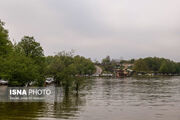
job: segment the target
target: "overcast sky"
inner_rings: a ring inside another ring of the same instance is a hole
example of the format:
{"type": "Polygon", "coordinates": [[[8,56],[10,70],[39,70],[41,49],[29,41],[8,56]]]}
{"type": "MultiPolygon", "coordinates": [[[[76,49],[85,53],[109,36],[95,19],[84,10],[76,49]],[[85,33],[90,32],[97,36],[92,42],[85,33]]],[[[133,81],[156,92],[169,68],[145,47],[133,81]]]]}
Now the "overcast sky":
{"type": "Polygon", "coordinates": [[[34,36],[37,41],[40,42],[44,49],[45,55],[52,55],[60,51],[74,49],[76,53],[93,59],[97,58],[99,60],[109,54],[113,58],[118,58],[122,57],[125,59],[153,56],[164,57],[169,58],[173,60],[180,61],[180,0],[0,0],[0,19],[6,23],[6,27],[9,31],[11,41],[12,40],[18,41],[25,35],[34,36]]]}

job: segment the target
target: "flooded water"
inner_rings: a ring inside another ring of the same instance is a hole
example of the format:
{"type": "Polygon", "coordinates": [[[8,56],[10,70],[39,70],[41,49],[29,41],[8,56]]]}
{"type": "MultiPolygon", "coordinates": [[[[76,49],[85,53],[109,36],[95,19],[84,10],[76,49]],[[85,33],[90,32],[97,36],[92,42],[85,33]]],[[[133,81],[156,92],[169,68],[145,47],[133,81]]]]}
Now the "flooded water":
{"type": "Polygon", "coordinates": [[[34,103],[0,103],[0,120],[37,120],[73,120],[122,120],[180,120],[180,77],[163,77],[161,78],[139,78],[105,79],[101,78],[95,79],[91,79],[89,83],[84,85],[84,87],[80,90],[78,95],[74,92],[68,94],[63,97],[61,102],[55,103],[48,102],[34,103]]]}

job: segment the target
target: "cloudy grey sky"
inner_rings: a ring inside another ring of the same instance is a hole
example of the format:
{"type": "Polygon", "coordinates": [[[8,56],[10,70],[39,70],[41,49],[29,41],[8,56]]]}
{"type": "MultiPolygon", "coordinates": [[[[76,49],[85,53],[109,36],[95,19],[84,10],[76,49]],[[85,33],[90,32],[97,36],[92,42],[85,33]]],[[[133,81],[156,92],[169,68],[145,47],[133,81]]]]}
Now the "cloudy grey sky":
{"type": "Polygon", "coordinates": [[[34,36],[36,40],[40,42],[44,49],[46,55],[53,55],[59,51],[75,49],[76,53],[93,59],[97,58],[99,60],[109,54],[113,58],[118,58],[122,57],[125,59],[136,58],[150,56],[166,57],[180,62],[180,0],[1,0],[0,7],[0,19],[6,22],[6,27],[9,31],[11,40],[19,41],[24,35],[34,36]]]}

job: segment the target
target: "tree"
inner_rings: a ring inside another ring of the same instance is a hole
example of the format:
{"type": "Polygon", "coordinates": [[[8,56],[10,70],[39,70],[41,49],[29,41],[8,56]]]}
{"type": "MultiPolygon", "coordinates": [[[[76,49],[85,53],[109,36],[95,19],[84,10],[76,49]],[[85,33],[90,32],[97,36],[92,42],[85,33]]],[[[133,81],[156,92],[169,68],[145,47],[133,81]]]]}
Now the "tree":
{"type": "Polygon", "coordinates": [[[177,63],[176,69],[176,73],[179,74],[180,74],[180,63],[177,63]]]}
{"type": "Polygon", "coordinates": [[[43,85],[44,81],[44,80],[43,76],[39,73],[39,66],[35,64],[33,60],[32,59],[25,56],[20,55],[16,55],[14,54],[9,56],[4,60],[1,70],[2,68],[1,75],[2,77],[9,81],[10,86],[24,86],[29,83],[31,82],[35,82],[38,85],[43,85]]]}
{"type": "Polygon", "coordinates": [[[39,67],[39,72],[42,74],[44,74],[45,70],[45,60],[44,56],[43,49],[40,45],[40,43],[36,42],[34,38],[35,37],[24,36],[21,40],[15,47],[15,51],[20,54],[25,55],[27,57],[32,58],[30,59],[34,60],[34,64],[38,65],[39,67]]]}
{"type": "Polygon", "coordinates": [[[17,48],[21,53],[25,54],[25,56],[33,58],[40,57],[44,56],[42,46],[41,48],[40,43],[36,42],[34,38],[35,37],[24,36],[19,43],[18,42],[17,48]]]}
{"type": "Polygon", "coordinates": [[[113,72],[114,69],[116,65],[114,61],[111,60],[110,56],[108,56],[102,60],[102,67],[104,70],[104,72],[113,72]]]}
{"type": "Polygon", "coordinates": [[[73,62],[76,67],[77,74],[80,75],[86,75],[86,74],[90,75],[94,73],[95,71],[95,67],[93,62],[89,59],[87,59],[84,57],[78,55],[74,57],[73,62]]]}
{"type": "Polygon", "coordinates": [[[159,72],[164,74],[169,72],[168,67],[166,62],[163,62],[161,65],[160,70],[159,68],[159,72]]]}
{"type": "Polygon", "coordinates": [[[17,44],[12,45],[12,44],[9,40],[8,32],[4,27],[4,23],[0,21],[0,78],[4,79],[9,81],[9,85],[14,86],[24,86],[29,83],[31,82],[35,82],[37,84],[35,85],[42,86],[44,83],[44,70],[45,66],[44,61],[44,56],[42,46],[41,48],[40,43],[36,42],[34,38],[33,37],[25,36],[23,37],[21,41],[17,44]]]}
{"type": "Polygon", "coordinates": [[[110,56],[108,56],[102,60],[102,64],[105,65],[110,64],[111,61],[110,56]]]}
{"type": "Polygon", "coordinates": [[[148,71],[148,67],[146,63],[143,59],[140,59],[136,61],[134,65],[134,68],[133,69],[138,72],[144,72],[148,71]]]}
{"type": "Polygon", "coordinates": [[[4,26],[5,23],[0,20],[0,56],[2,56],[7,55],[11,50],[12,52],[12,44],[9,40],[8,30],[5,29],[4,26]]]}
{"type": "Polygon", "coordinates": [[[75,81],[80,79],[77,79],[84,75],[88,74],[89,75],[93,74],[95,71],[95,67],[93,63],[90,59],[85,59],[87,58],[78,55],[76,56],[72,55],[72,53],[67,52],[67,53],[63,51],[52,57],[48,56],[46,59],[47,67],[47,75],[54,76],[55,79],[57,84],[62,85],[67,89],[67,87],[73,84],[73,83],[77,83],[77,81],[75,81]]]}

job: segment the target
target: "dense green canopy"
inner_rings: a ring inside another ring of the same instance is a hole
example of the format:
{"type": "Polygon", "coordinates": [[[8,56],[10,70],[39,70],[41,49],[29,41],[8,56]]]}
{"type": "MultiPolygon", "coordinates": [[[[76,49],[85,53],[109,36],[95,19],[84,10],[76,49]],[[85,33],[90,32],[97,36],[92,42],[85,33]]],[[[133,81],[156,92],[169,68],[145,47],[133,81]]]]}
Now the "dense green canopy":
{"type": "Polygon", "coordinates": [[[57,55],[53,56],[49,56],[46,58],[47,66],[47,74],[51,76],[54,76],[58,84],[63,84],[63,82],[72,78],[79,77],[77,76],[89,75],[93,74],[95,71],[95,67],[91,60],[78,55],[77,56],[73,56],[71,53],[65,52],[61,52],[57,55]]]}
{"type": "Polygon", "coordinates": [[[10,41],[9,40],[8,32],[4,27],[4,21],[3,23],[0,19],[0,56],[2,56],[6,55],[11,51],[12,45],[10,41]]]}
{"type": "Polygon", "coordinates": [[[136,60],[134,66],[134,70],[138,72],[153,72],[167,74],[169,73],[174,74],[179,74],[180,72],[180,64],[172,61],[168,59],[153,57],[155,58],[149,57],[148,58],[140,59],[136,60]]]}
{"type": "Polygon", "coordinates": [[[19,43],[18,42],[17,48],[21,53],[25,54],[25,56],[33,58],[37,57],[41,57],[44,56],[42,46],[41,48],[40,43],[36,42],[34,38],[35,37],[24,36],[19,43]]]}
{"type": "Polygon", "coordinates": [[[42,79],[41,77],[42,77],[39,71],[39,67],[41,66],[36,65],[32,59],[25,56],[19,55],[11,55],[7,57],[6,60],[5,59],[2,65],[1,63],[1,70],[2,68],[1,75],[1,76],[10,82],[8,83],[12,86],[24,86],[28,83],[32,82],[36,82],[37,85],[42,79]]]}

